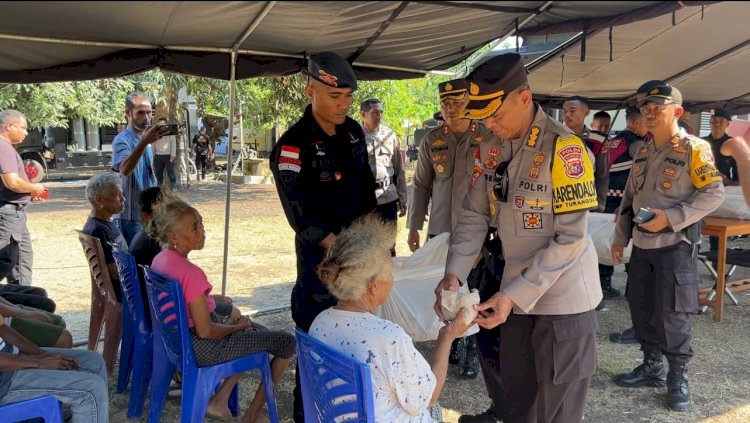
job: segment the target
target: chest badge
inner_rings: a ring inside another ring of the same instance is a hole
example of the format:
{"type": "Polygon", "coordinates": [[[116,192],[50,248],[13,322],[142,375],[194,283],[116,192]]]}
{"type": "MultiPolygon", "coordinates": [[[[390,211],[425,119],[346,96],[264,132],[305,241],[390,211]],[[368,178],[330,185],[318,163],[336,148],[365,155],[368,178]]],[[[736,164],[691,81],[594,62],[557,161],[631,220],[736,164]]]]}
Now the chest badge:
{"type": "Polygon", "coordinates": [[[524,229],[543,229],[542,222],[542,218],[540,213],[523,213],[524,229]]]}
{"type": "Polygon", "coordinates": [[[489,149],[488,153],[490,156],[494,158],[500,154],[500,150],[496,147],[493,147],[489,149]]]}
{"type": "Polygon", "coordinates": [[[315,147],[317,156],[325,156],[325,147],[322,141],[317,141],[319,142],[314,142],[312,145],[315,147]]]}
{"type": "Polygon", "coordinates": [[[531,168],[529,172],[529,178],[536,179],[539,177],[539,171],[540,173],[539,167],[535,166],[531,168]]]}
{"type": "Polygon", "coordinates": [[[663,181],[662,184],[662,188],[666,190],[667,190],[671,189],[672,185],[671,182],[667,181],[663,181]]]}
{"type": "Polygon", "coordinates": [[[496,168],[498,164],[498,162],[493,158],[489,158],[484,161],[484,165],[485,169],[491,170],[496,168]]]}
{"type": "Polygon", "coordinates": [[[443,174],[445,172],[445,168],[444,165],[440,164],[439,163],[436,167],[436,171],[440,174],[443,174]]]}
{"type": "Polygon", "coordinates": [[[537,166],[541,165],[543,163],[545,156],[543,155],[545,154],[539,153],[534,156],[533,164],[537,166]]]}
{"type": "Polygon", "coordinates": [[[670,177],[671,178],[675,176],[676,174],[676,169],[672,167],[665,167],[663,171],[664,176],[670,177]]]}

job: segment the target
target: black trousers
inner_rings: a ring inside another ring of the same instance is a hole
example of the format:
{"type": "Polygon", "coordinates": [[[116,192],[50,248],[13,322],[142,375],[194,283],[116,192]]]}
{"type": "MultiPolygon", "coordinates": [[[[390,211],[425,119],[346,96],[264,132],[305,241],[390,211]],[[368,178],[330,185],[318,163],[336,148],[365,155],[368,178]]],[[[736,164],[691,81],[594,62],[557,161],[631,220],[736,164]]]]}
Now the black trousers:
{"type": "Polygon", "coordinates": [[[566,423],[582,421],[590,381],[597,369],[596,332],[598,325],[595,310],[571,315],[521,315],[511,314],[506,322],[499,326],[501,332],[500,357],[505,394],[503,404],[506,423],[566,423]]]}
{"type": "Polygon", "coordinates": [[[174,163],[170,159],[170,155],[154,155],[154,170],[156,177],[158,186],[161,187],[163,186],[164,174],[165,169],[170,183],[170,188],[174,189],[176,186],[176,178],[174,168],[174,163]]]}
{"type": "MultiPolygon", "coordinates": [[[[489,396],[492,401],[493,410],[497,416],[502,416],[504,412],[503,402],[505,393],[501,375],[500,354],[500,326],[493,329],[485,329],[480,327],[479,332],[475,335],[479,354],[479,360],[485,385],[489,396]]],[[[496,256],[487,256],[476,267],[481,269],[477,286],[480,294],[480,300],[483,302],[499,291],[501,281],[504,268],[504,260],[496,256]]],[[[469,279],[467,283],[471,284],[469,279]]]]}
{"type": "Polygon", "coordinates": [[[195,162],[197,171],[197,179],[200,180],[205,179],[207,164],[208,156],[206,155],[196,154],[195,158],[195,162]]]}
{"type": "Polygon", "coordinates": [[[627,297],[636,336],[644,351],[662,351],[670,362],[687,363],[693,355],[691,344],[691,323],[690,314],[698,311],[699,277],[696,260],[692,256],[692,246],[684,241],[672,246],[655,249],[640,249],[634,245],[629,268],[627,297]]]}
{"type": "MultiPolygon", "coordinates": [[[[380,205],[377,205],[376,212],[386,221],[397,221],[398,215],[398,200],[394,200],[394,201],[380,205]]],[[[391,254],[394,258],[396,256],[395,245],[391,249],[391,254]]]]}
{"type": "Polygon", "coordinates": [[[53,313],[56,309],[56,305],[54,301],[47,297],[47,293],[43,288],[30,286],[0,284],[0,297],[16,305],[22,305],[35,308],[53,313]]]}
{"type": "Polygon", "coordinates": [[[31,269],[33,261],[33,254],[25,211],[12,205],[6,204],[0,206],[0,280],[7,277],[8,283],[28,286],[32,285],[31,276],[31,269]]]}

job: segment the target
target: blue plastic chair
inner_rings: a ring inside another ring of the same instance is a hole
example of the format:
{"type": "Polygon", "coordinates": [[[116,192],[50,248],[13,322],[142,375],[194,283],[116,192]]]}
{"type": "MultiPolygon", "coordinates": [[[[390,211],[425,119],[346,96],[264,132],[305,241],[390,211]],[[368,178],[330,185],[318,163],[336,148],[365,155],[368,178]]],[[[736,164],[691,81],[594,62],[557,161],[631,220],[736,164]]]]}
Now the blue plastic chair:
{"type": "Polygon", "coordinates": [[[43,396],[38,398],[8,404],[0,406],[0,421],[9,423],[41,418],[47,423],[63,423],[63,416],[61,403],[54,397],[50,396],[43,396]]]}
{"type": "Polygon", "coordinates": [[[127,413],[128,418],[135,419],[141,416],[151,377],[152,337],[152,330],[140,283],[135,260],[132,255],[124,251],[116,243],[110,243],[120,278],[122,294],[122,336],[117,388],[117,393],[122,393],[126,390],[132,375],[132,380],[127,413]]]}
{"type": "MultiPolygon", "coordinates": [[[[151,400],[147,421],[155,423],[159,421],[170,382],[176,369],[182,373],[181,423],[203,422],[208,401],[222,380],[233,375],[256,369],[260,370],[263,385],[265,390],[270,421],[275,423],[279,421],[276,403],[274,385],[267,352],[261,352],[211,366],[198,367],[194,355],[186,312],[186,306],[181,288],[177,282],[158,273],[145,266],[141,266],[144,270],[148,298],[152,317],[153,335],[153,350],[151,400]]],[[[239,415],[239,401],[237,385],[235,386],[228,404],[233,416],[239,415]]]]}
{"type": "Polygon", "coordinates": [[[305,420],[306,423],[321,423],[347,421],[374,423],[374,400],[369,366],[363,362],[336,350],[296,328],[296,345],[305,420]]]}

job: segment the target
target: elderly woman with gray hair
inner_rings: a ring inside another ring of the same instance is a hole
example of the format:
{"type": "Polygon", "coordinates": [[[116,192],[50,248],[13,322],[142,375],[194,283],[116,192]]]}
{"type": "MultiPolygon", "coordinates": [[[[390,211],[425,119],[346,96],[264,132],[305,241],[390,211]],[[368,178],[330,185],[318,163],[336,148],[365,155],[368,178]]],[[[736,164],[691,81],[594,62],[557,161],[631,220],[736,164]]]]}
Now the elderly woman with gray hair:
{"type": "Polygon", "coordinates": [[[393,286],[393,268],[390,251],[395,240],[396,224],[383,222],[372,214],[359,220],[338,235],[317,270],[319,276],[333,296],[339,300],[337,305],[322,312],[314,321],[309,331],[310,335],[330,346],[368,364],[371,370],[375,404],[375,421],[380,422],[398,422],[431,423],[435,421],[431,408],[436,402],[446,379],[449,352],[452,341],[465,332],[471,324],[463,324],[464,310],[440,330],[431,361],[427,362],[415,348],[411,339],[398,324],[377,317],[374,313],[387,299],[393,286]]]}
{"type": "Polygon", "coordinates": [[[114,259],[110,242],[117,244],[124,250],[129,249],[117,226],[112,220],[112,216],[120,213],[123,209],[125,200],[122,190],[119,176],[113,173],[100,173],[95,175],[88,181],[85,191],[85,195],[91,205],[91,212],[82,230],[86,234],[100,239],[113,288],[118,301],[121,301],[120,282],[118,270],[114,259]]]}

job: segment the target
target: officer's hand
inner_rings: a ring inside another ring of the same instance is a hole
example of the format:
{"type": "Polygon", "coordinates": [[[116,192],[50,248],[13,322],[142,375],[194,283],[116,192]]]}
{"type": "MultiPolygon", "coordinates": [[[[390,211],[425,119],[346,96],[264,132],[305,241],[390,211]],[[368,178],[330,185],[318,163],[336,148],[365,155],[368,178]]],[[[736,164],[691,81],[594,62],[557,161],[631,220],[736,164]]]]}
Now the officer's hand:
{"type": "Polygon", "coordinates": [[[400,203],[399,204],[399,217],[404,217],[406,214],[407,208],[406,204],[400,203]]]}
{"type": "Polygon", "coordinates": [[[446,273],[443,279],[439,283],[434,291],[436,296],[436,301],[434,305],[434,309],[440,320],[446,320],[442,312],[441,299],[441,292],[445,290],[450,291],[458,291],[460,286],[459,280],[457,276],[450,273],[446,273]]]}
{"type": "Polygon", "coordinates": [[[167,125],[156,125],[148,127],[141,138],[141,142],[148,144],[152,144],[164,136],[168,135],[169,129],[167,125]]]}
{"type": "Polygon", "coordinates": [[[407,242],[411,252],[415,252],[416,250],[420,248],[420,236],[418,231],[413,229],[410,229],[408,235],[407,242]]]}
{"type": "Polygon", "coordinates": [[[643,229],[649,232],[655,233],[660,231],[670,226],[670,224],[666,214],[663,209],[658,209],[646,208],[656,215],[649,221],[638,225],[643,229]]]}
{"type": "Polygon", "coordinates": [[[473,307],[480,313],[473,321],[478,324],[483,328],[488,329],[492,329],[503,323],[505,323],[513,308],[513,303],[511,299],[501,291],[499,291],[486,301],[473,307]]]}
{"type": "Polygon", "coordinates": [[[612,244],[611,249],[611,253],[613,260],[616,264],[621,264],[623,260],[624,248],[624,247],[620,245],[612,244]]]}

